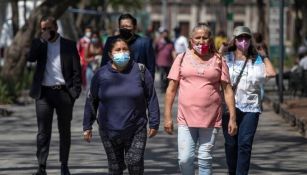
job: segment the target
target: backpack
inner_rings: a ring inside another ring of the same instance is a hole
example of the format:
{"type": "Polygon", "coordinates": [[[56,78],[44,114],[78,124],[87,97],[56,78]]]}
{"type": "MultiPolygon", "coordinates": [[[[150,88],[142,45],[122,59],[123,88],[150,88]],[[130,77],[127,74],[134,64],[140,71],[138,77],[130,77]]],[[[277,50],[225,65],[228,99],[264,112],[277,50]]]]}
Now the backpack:
{"type": "Polygon", "coordinates": [[[145,76],[145,72],[146,68],[144,64],[140,63],[137,63],[140,71],[141,82],[142,84],[143,90],[145,97],[146,103],[147,101],[148,96],[146,92],[148,91],[146,91],[145,76]]]}

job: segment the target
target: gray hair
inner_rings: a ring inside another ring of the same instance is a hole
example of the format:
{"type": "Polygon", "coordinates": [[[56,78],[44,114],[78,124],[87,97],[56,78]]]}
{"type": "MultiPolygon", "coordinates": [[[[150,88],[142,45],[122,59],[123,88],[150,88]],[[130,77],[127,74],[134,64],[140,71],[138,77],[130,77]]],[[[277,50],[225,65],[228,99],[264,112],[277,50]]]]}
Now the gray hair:
{"type": "Polygon", "coordinates": [[[208,32],[209,34],[209,36],[210,38],[212,33],[210,28],[208,24],[206,23],[198,23],[192,30],[190,34],[190,39],[192,37],[197,30],[203,30],[208,32]]]}

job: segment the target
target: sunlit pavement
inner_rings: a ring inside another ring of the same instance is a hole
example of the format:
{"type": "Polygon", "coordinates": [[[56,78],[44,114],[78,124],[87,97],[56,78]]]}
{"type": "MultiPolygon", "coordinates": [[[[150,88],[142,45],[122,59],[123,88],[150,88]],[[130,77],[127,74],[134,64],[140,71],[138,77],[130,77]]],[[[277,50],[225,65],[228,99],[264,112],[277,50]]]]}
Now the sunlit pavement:
{"type": "MultiPolygon", "coordinates": [[[[254,143],[250,171],[250,175],[298,175],[307,174],[307,139],[303,138],[296,130],[283,121],[281,117],[277,116],[269,106],[265,104],[265,109],[260,120],[254,143]]],[[[34,104],[24,106],[13,106],[11,109],[15,112],[11,117],[0,117],[0,175],[15,175],[30,174],[36,171],[37,166],[35,154],[36,148],[35,138],[37,129],[34,104]]],[[[97,130],[97,124],[94,130],[93,142],[89,143],[83,142],[82,127],[82,120],[85,97],[83,94],[80,99],[76,101],[72,126],[72,142],[69,165],[71,173],[77,175],[90,175],[107,174],[107,161],[97,130]]],[[[170,136],[163,132],[163,120],[161,120],[161,125],[159,134],[154,138],[148,140],[145,156],[145,175],[156,174],[180,174],[177,162],[177,145],[176,134],[170,136]]],[[[57,121],[55,115],[53,123],[53,132],[50,151],[47,168],[47,173],[51,175],[56,175],[60,174],[60,167],[58,150],[59,148],[57,121]]],[[[216,144],[216,149],[214,152],[214,174],[222,175],[227,174],[225,160],[222,132],[220,130],[216,144]]],[[[163,113],[163,103],[164,97],[157,88],[161,111],[163,113]]],[[[174,113],[176,112],[176,108],[174,108],[174,113]]],[[[126,169],[125,174],[128,174],[126,169]]]]}

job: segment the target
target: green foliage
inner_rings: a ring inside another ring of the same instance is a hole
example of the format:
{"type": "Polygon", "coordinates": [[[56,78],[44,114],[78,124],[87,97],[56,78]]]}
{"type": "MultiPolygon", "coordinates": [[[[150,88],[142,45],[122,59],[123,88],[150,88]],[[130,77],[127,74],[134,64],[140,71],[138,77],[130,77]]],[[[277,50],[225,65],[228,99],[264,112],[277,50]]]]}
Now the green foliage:
{"type": "Polygon", "coordinates": [[[2,79],[0,79],[0,104],[5,104],[12,103],[12,98],[9,94],[8,86],[5,84],[4,83],[2,79]]]}
{"type": "Polygon", "coordinates": [[[35,73],[31,70],[25,69],[22,76],[21,81],[11,84],[4,82],[4,81],[2,77],[0,77],[0,104],[7,104],[16,102],[17,98],[20,96],[22,91],[26,89],[29,89],[32,81],[33,73],[35,73]]]}

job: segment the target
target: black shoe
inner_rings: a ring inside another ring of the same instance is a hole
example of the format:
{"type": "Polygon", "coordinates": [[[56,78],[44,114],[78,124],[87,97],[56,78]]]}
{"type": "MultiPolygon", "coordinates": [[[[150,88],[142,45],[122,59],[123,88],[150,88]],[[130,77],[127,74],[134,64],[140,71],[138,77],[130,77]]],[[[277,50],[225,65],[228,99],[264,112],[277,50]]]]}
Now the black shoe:
{"type": "Polygon", "coordinates": [[[41,167],[39,167],[36,173],[32,174],[35,175],[47,175],[46,170],[45,168],[41,167]]]}
{"type": "Polygon", "coordinates": [[[63,165],[62,163],[61,168],[61,175],[71,175],[69,171],[69,169],[67,165],[65,164],[63,165]]]}

